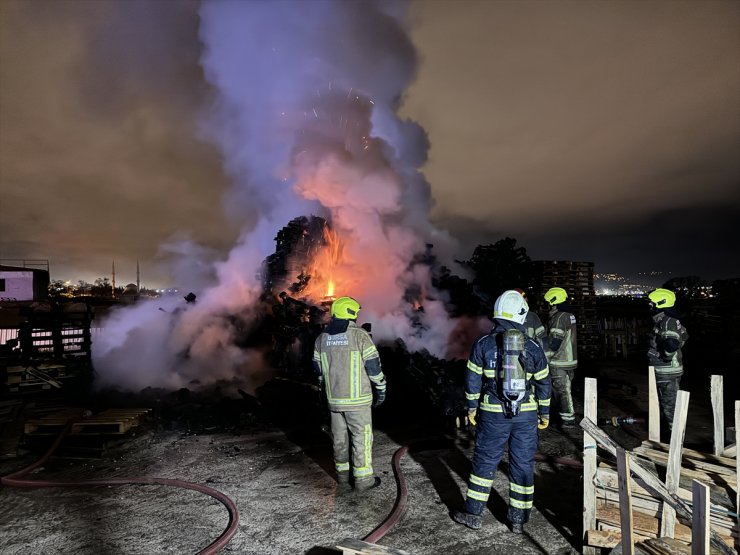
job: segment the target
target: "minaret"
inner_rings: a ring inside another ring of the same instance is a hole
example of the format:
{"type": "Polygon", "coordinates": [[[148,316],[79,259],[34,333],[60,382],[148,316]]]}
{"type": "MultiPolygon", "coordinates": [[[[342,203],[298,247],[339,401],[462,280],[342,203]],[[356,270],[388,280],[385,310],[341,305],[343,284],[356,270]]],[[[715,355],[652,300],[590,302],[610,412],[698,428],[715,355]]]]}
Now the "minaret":
{"type": "Polygon", "coordinates": [[[112,297],[115,297],[116,288],[115,269],[115,262],[113,259],[112,264],[112,297]]]}
{"type": "Polygon", "coordinates": [[[140,294],[140,273],[139,260],[137,257],[137,283],[136,281],[137,289],[137,295],[140,294]]]}

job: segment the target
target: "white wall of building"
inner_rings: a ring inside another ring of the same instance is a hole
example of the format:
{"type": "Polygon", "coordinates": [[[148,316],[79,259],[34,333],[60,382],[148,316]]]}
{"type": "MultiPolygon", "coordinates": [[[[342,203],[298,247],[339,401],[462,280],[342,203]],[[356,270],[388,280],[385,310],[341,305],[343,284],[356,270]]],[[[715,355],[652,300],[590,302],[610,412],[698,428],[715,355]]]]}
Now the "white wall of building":
{"type": "Polygon", "coordinates": [[[29,301],[34,299],[33,274],[31,270],[5,270],[0,272],[0,284],[4,283],[4,286],[0,285],[0,301],[29,301]]]}

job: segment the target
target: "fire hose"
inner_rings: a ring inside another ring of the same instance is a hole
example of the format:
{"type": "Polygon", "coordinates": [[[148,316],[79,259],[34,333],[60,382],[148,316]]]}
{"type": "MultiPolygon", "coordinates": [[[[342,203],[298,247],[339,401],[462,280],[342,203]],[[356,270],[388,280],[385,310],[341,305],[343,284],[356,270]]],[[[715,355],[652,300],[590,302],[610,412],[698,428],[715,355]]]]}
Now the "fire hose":
{"type": "MultiPolygon", "coordinates": [[[[397,485],[397,496],[392,510],[387,518],[362,540],[371,543],[376,543],[389,532],[392,527],[401,519],[405,510],[408,498],[408,489],[405,478],[400,466],[400,461],[409,450],[410,446],[403,446],[396,451],[392,460],[392,465],[397,485]]],[[[550,464],[568,466],[574,468],[583,468],[583,462],[569,457],[557,457],[537,452],[534,457],[536,461],[550,464]]],[[[644,423],[644,419],[630,416],[615,416],[610,418],[599,420],[600,425],[611,425],[616,427],[627,425],[644,423]]]]}
{"type": "Polygon", "coordinates": [[[38,467],[43,465],[56,449],[71,428],[71,421],[66,426],[46,453],[36,462],[20,470],[0,478],[0,485],[25,488],[60,487],[106,486],[123,485],[162,485],[192,490],[208,495],[220,502],[225,506],[229,514],[229,524],[219,537],[198,553],[198,555],[212,555],[225,547],[231,540],[237,531],[239,517],[237,505],[229,497],[213,488],[177,479],[136,477],[130,478],[112,478],[97,480],[57,481],[27,480],[22,478],[38,467]]]}
{"type": "MultiPolygon", "coordinates": [[[[369,534],[362,539],[369,543],[376,543],[388,533],[391,529],[402,517],[405,511],[408,498],[408,489],[405,478],[401,469],[400,464],[401,459],[408,453],[410,447],[407,445],[398,449],[393,456],[392,461],[392,465],[397,487],[397,494],[393,509],[386,519],[369,534]]],[[[555,457],[539,453],[535,453],[535,460],[548,463],[569,466],[575,468],[582,468],[583,464],[580,460],[564,457],[555,457]]]]}

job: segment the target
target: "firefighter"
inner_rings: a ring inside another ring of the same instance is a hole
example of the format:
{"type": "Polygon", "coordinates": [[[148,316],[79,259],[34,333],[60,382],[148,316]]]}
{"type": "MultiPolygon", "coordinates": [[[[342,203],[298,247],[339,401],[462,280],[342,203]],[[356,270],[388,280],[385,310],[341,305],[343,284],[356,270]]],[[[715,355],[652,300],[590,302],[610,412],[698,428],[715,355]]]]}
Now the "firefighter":
{"type": "Polygon", "coordinates": [[[547,340],[545,346],[545,352],[548,360],[552,382],[553,394],[559,414],[561,427],[570,428],[575,426],[575,413],[572,395],[572,384],[578,363],[577,358],[577,341],[576,318],[568,304],[568,294],[562,287],[553,287],[545,293],[544,298],[550,305],[547,340]]]}
{"type": "Polygon", "coordinates": [[[538,430],[547,428],[549,421],[550,389],[551,385],[546,357],[541,347],[524,333],[524,322],[529,308],[525,300],[517,291],[508,290],[497,299],[494,306],[494,327],[490,333],[481,337],[473,346],[467,366],[465,392],[468,405],[468,418],[477,428],[472,466],[463,510],[451,513],[453,520],[472,529],[480,529],[482,522],[482,514],[489,498],[495,472],[508,444],[510,479],[508,518],[512,532],[520,535],[533,507],[534,481],[534,458],[538,443],[538,430]]]}
{"type": "Polygon", "coordinates": [[[674,308],[676,297],[674,292],[668,289],[658,288],[648,294],[652,314],[653,328],[648,355],[649,364],[653,366],[655,370],[656,382],[662,418],[666,421],[670,431],[672,427],[676,399],[683,370],[682,348],[689,337],[685,327],[680,322],[679,315],[674,308]]]}
{"type": "Polygon", "coordinates": [[[335,467],[340,491],[349,491],[351,468],[355,491],[365,491],[380,485],[380,478],[373,475],[372,454],[373,435],[371,407],[377,407],[385,401],[386,383],[377,349],[367,331],[355,323],[361,307],[357,300],[345,296],[335,300],[331,307],[331,319],[325,330],[316,338],[313,356],[313,365],[326,397],[330,413],[335,467]]]}
{"type": "MultiPolygon", "coordinates": [[[[547,334],[546,330],[539,317],[534,311],[530,310],[527,313],[526,318],[524,322],[525,332],[527,336],[535,340],[544,351],[547,334]]],[[[526,292],[518,288],[514,290],[521,294],[525,301],[528,301],[527,298],[526,292]]]]}

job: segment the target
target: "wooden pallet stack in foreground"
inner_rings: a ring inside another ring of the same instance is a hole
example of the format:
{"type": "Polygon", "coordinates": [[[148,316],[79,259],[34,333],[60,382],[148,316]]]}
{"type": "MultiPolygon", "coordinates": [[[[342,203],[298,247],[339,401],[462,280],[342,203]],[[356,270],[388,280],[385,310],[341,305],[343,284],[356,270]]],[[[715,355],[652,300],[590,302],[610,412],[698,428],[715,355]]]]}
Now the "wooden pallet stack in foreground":
{"type": "Polygon", "coordinates": [[[119,409],[110,409],[94,414],[81,408],[57,407],[56,409],[36,418],[26,421],[24,427],[24,445],[30,449],[46,449],[51,441],[59,435],[69,423],[69,430],[54,454],[59,457],[74,458],[99,458],[110,448],[117,446],[127,439],[151,409],[145,408],[119,409]]]}
{"type": "MultiPolygon", "coordinates": [[[[736,445],[725,448],[721,376],[712,376],[712,402],[714,413],[714,454],[683,448],[689,392],[679,391],[670,446],[659,442],[659,411],[653,372],[650,368],[649,440],[627,453],[593,423],[597,422],[595,380],[587,379],[585,417],[581,425],[587,432],[584,437],[584,554],[595,554],[598,548],[615,548],[617,553],[700,554],[719,553],[728,554],[735,553],[739,543],[738,508],[738,465],[736,445]],[[617,457],[617,463],[596,460],[596,443],[617,457]]],[[[740,400],[735,405],[736,435],[740,422],[740,400]]]]}
{"type": "Polygon", "coordinates": [[[25,423],[24,433],[31,436],[52,435],[58,435],[67,424],[71,422],[71,428],[68,435],[89,435],[96,434],[116,435],[125,434],[131,429],[139,425],[141,420],[152,409],[144,408],[120,409],[108,409],[94,415],[86,415],[84,410],[80,408],[65,408],[35,419],[30,420],[25,423]]]}

